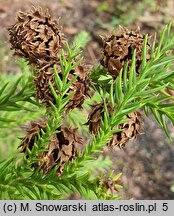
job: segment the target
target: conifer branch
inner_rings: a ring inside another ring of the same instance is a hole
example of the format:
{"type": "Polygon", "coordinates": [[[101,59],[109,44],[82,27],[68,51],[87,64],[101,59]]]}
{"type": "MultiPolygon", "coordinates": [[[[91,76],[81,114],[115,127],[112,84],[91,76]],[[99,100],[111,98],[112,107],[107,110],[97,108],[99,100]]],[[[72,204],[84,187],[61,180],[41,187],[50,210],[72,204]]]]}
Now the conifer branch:
{"type": "MultiPolygon", "coordinates": [[[[82,164],[89,160],[92,164],[92,161],[96,159],[90,155],[97,152],[101,152],[103,147],[109,142],[113,134],[119,132],[112,129],[123,122],[123,117],[136,110],[147,107],[151,108],[154,115],[160,124],[163,128],[167,136],[170,138],[170,135],[168,131],[166,121],[167,116],[173,124],[174,113],[172,108],[173,104],[168,103],[168,99],[173,99],[173,97],[164,94],[162,98],[159,94],[159,91],[164,90],[167,88],[172,89],[169,82],[174,77],[173,72],[167,72],[165,67],[170,68],[168,63],[172,64],[174,57],[172,56],[166,56],[167,51],[166,44],[173,44],[172,40],[170,40],[168,36],[168,41],[165,41],[165,38],[162,35],[160,41],[157,46],[156,50],[153,54],[153,59],[147,62],[144,60],[145,56],[145,51],[143,51],[142,70],[139,76],[136,76],[136,70],[135,66],[136,58],[136,52],[134,52],[132,59],[132,63],[129,72],[126,66],[123,71],[124,75],[122,79],[122,73],[120,73],[116,80],[113,80],[109,91],[104,93],[105,97],[108,99],[112,98],[111,102],[111,106],[114,104],[118,104],[112,115],[106,114],[103,122],[99,132],[96,136],[93,137],[89,144],[87,144],[85,149],[83,153],[78,156],[77,160],[70,164],[64,171],[63,175],[67,176],[77,172],[84,165],[82,164]],[[155,81],[159,85],[154,85],[155,81]],[[170,77],[170,80],[167,78],[170,77]],[[165,105],[164,102],[167,102],[165,105]],[[164,38],[164,42],[162,39],[164,38]]],[[[163,30],[162,34],[168,34],[170,26],[171,25],[167,25],[163,30]]],[[[146,44],[147,38],[146,36],[144,44],[144,50],[146,49],[146,44]]],[[[104,111],[107,113],[107,110],[104,111]]]]}
{"type": "MultiPolygon", "coordinates": [[[[123,53],[123,60],[119,62],[107,53],[112,47],[110,43],[112,39],[117,40],[117,36],[104,38],[105,52],[101,60],[102,66],[92,70],[90,76],[93,83],[92,87],[101,103],[93,108],[95,112],[91,114],[88,122],[90,135],[84,149],[77,154],[76,143],[80,143],[75,133],[76,129],[69,131],[64,135],[63,127],[65,116],[74,118],[73,114],[79,117],[77,112],[72,109],[81,108],[87,94],[89,96],[89,75],[81,64],[80,52],[87,42],[89,38],[87,33],[83,32],[75,38],[72,48],[65,39],[61,26],[50,17],[48,13],[45,13],[40,9],[30,13],[22,13],[25,21],[27,18],[27,22],[24,26],[18,13],[17,23],[9,29],[12,47],[17,55],[23,54],[27,62],[20,62],[24,72],[22,76],[16,80],[14,84],[6,82],[0,89],[0,112],[4,112],[24,110],[30,111],[25,102],[36,105],[40,108],[45,107],[44,117],[46,126],[36,124],[37,128],[32,128],[24,139],[21,145],[25,154],[23,158],[18,157],[0,162],[0,199],[66,199],[73,193],[77,193],[84,199],[121,199],[118,195],[114,195],[114,190],[121,187],[119,183],[120,173],[113,177],[113,171],[106,175],[104,170],[110,168],[112,162],[108,159],[100,156],[104,146],[109,145],[115,136],[124,130],[122,126],[128,122],[129,114],[143,108],[147,115],[150,109],[154,116],[168,137],[171,138],[166,121],[167,117],[174,124],[173,97],[167,92],[174,90],[174,73],[172,65],[174,60],[174,56],[170,52],[174,44],[174,36],[170,36],[171,24],[167,25],[162,32],[157,45],[154,40],[151,47],[148,42],[148,35],[144,36],[139,33],[132,34],[127,29],[122,28],[123,33],[120,37],[124,40],[124,36],[136,38],[143,47],[141,56],[139,50],[133,49],[131,43],[127,51],[132,57],[123,53]],[[48,31],[58,33],[50,37],[48,33],[46,37],[37,33],[37,38],[45,37],[44,43],[40,44],[42,40],[38,40],[38,44],[32,41],[36,34],[29,24],[34,19],[38,24],[38,28],[43,28],[36,16],[37,13],[43,18],[48,31]],[[28,63],[36,69],[34,76],[36,94],[34,89],[33,80],[28,72],[28,63]],[[24,43],[23,38],[29,38],[29,43],[24,43]],[[37,49],[39,44],[45,48],[37,49]],[[92,128],[90,124],[94,123],[96,127],[92,128]],[[51,142],[54,135],[55,142],[51,142]],[[49,166],[44,169],[45,163],[49,166]],[[35,102],[39,99],[41,103],[35,102]],[[55,47],[49,44],[56,44],[55,47]],[[35,95],[37,100],[33,99],[35,95]]],[[[4,114],[0,119],[9,123],[12,119],[5,119],[4,114]]],[[[75,125],[80,126],[83,121],[77,121],[75,125]]]]}

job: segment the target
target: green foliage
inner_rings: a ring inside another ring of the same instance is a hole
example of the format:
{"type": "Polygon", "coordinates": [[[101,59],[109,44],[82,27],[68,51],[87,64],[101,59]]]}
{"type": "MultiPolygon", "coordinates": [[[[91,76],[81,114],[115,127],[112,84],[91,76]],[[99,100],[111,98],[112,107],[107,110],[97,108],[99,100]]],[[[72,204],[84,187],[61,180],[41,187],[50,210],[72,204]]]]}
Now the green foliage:
{"type": "Polygon", "coordinates": [[[104,1],[97,7],[97,12],[99,13],[106,12],[111,14],[111,20],[107,23],[102,20],[104,19],[99,18],[97,19],[97,23],[102,26],[101,27],[112,30],[114,28],[119,25],[122,25],[127,26],[135,22],[143,13],[146,8],[148,8],[149,11],[152,11],[157,10],[157,3],[154,1],[149,0],[137,1],[136,2],[132,1],[127,1],[121,0],[117,2],[114,5],[114,1],[112,7],[110,7],[108,0],[104,1]]]}
{"type": "Polygon", "coordinates": [[[77,36],[75,36],[73,44],[75,50],[78,51],[80,49],[84,48],[86,46],[90,39],[89,33],[85,31],[81,31],[77,36]]]}
{"type": "MultiPolygon", "coordinates": [[[[146,61],[147,43],[147,35],[144,41],[144,48],[142,54],[143,61],[142,62],[140,76],[136,72],[136,51],[134,51],[131,66],[126,65],[115,81],[107,75],[106,70],[102,68],[93,69],[91,73],[91,78],[95,84],[93,87],[95,94],[91,99],[87,99],[83,106],[89,109],[89,105],[96,101],[104,101],[104,116],[100,130],[97,135],[87,136],[85,148],[82,152],[79,151],[77,159],[67,163],[61,175],[56,175],[56,170],[59,164],[52,169],[49,173],[45,174],[40,167],[34,169],[31,165],[40,160],[37,156],[42,152],[47,151],[45,146],[50,142],[51,135],[59,132],[58,129],[62,124],[66,111],[65,107],[73,93],[67,95],[67,93],[77,78],[76,74],[70,81],[67,79],[68,75],[80,62],[80,60],[73,64],[74,58],[81,59],[79,55],[80,49],[84,46],[86,39],[78,45],[78,36],[72,48],[67,42],[67,51],[62,51],[60,58],[60,64],[62,73],[62,77],[60,78],[54,66],[56,88],[50,82],[50,88],[57,104],[50,103],[50,108],[43,107],[44,105],[39,103],[34,100],[34,92],[31,75],[27,74],[28,68],[26,62],[21,62],[23,68],[24,74],[13,83],[5,81],[1,88],[0,101],[0,111],[4,116],[1,120],[7,127],[9,122],[14,122],[8,126],[18,129],[18,124],[30,119],[41,116],[48,118],[46,130],[39,134],[35,143],[31,150],[28,149],[28,158],[17,155],[11,159],[0,160],[0,199],[66,199],[73,193],[78,194],[85,199],[120,199],[119,194],[114,195],[108,192],[106,187],[102,183],[103,177],[110,168],[112,164],[109,158],[101,156],[104,147],[110,140],[113,134],[121,131],[113,129],[115,126],[124,122],[124,116],[136,110],[143,108],[146,114],[151,110],[154,116],[170,139],[170,134],[168,130],[166,120],[168,119],[174,124],[174,118],[173,101],[173,96],[169,95],[166,90],[174,90],[174,72],[172,68],[174,57],[170,51],[174,45],[174,36],[170,35],[171,24],[169,24],[164,29],[157,45],[152,46],[151,55],[151,60],[146,61]],[[33,113],[27,117],[20,120],[14,117],[14,112],[18,112],[33,113]],[[111,107],[115,107],[114,112],[110,117],[106,104],[106,100],[110,102],[111,107]],[[36,107],[36,112],[30,112],[31,106],[36,107]],[[12,112],[12,116],[7,114],[12,112]]],[[[74,121],[75,117],[80,116],[80,111],[76,109],[68,113],[66,121],[70,124],[79,128],[86,123],[87,117],[86,113],[81,114],[83,118],[74,121]]],[[[111,171],[105,178],[111,178],[115,182],[120,179],[121,174],[114,175],[111,171]]],[[[122,187],[116,183],[114,188],[118,189],[122,187]]],[[[86,132],[88,126],[84,125],[86,132]]],[[[82,36],[87,38],[83,32],[82,36]]]]}
{"type": "MultiPolygon", "coordinates": [[[[33,100],[35,93],[33,83],[33,79],[31,75],[29,75],[29,70],[30,70],[25,61],[21,59],[19,62],[19,64],[23,70],[23,74],[19,76],[14,74],[15,75],[2,75],[0,81],[1,85],[0,92],[0,112],[5,111],[18,111],[23,110],[32,111],[32,109],[30,109],[26,106],[23,105],[27,102],[35,105],[37,104],[35,100],[33,100]],[[15,79],[14,83],[10,80],[14,80],[15,79]]],[[[4,119],[1,120],[4,121],[4,119]]]]}
{"type": "Polygon", "coordinates": [[[15,81],[17,82],[11,83],[9,84],[8,82],[4,84],[0,90],[0,111],[5,111],[3,110],[10,111],[14,111],[23,110],[21,109],[30,110],[26,107],[25,107],[21,104],[19,102],[27,101],[28,102],[32,102],[31,96],[32,98],[34,91],[30,90],[31,83],[28,81],[25,86],[21,89],[18,90],[18,93],[17,91],[17,87],[22,78],[22,77],[19,78],[15,81]],[[24,95],[24,91],[25,89],[25,93],[24,95]]]}
{"type": "Polygon", "coordinates": [[[105,11],[107,11],[109,9],[109,5],[107,1],[105,1],[101,3],[97,8],[97,12],[99,13],[105,11]]]}
{"type": "Polygon", "coordinates": [[[171,186],[171,190],[174,194],[174,185],[171,186]]]}
{"type": "Polygon", "coordinates": [[[0,143],[0,156],[1,160],[7,158],[12,155],[16,153],[16,150],[20,143],[20,137],[24,136],[21,126],[27,122],[27,121],[35,119],[42,115],[44,108],[38,107],[37,103],[34,99],[35,93],[33,84],[33,80],[30,68],[27,63],[24,59],[20,59],[17,63],[19,67],[19,72],[15,74],[5,73],[1,74],[0,81],[1,90],[0,99],[1,99],[0,106],[0,138],[1,136],[0,143]],[[16,80],[15,84],[13,82],[16,80]]]}

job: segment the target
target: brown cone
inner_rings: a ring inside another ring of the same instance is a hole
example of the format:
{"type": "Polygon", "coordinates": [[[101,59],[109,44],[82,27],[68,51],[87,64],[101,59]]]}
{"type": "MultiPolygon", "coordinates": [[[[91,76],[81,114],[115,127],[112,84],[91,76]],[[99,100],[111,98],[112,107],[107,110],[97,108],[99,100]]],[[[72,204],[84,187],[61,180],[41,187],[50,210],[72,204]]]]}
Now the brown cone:
{"type": "MultiPolygon", "coordinates": [[[[71,129],[64,127],[60,128],[60,132],[50,137],[50,142],[47,146],[47,152],[43,152],[38,155],[38,158],[42,159],[41,160],[33,165],[36,169],[40,165],[44,173],[48,173],[52,168],[59,164],[59,166],[57,170],[57,174],[61,174],[64,168],[66,162],[70,162],[72,159],[76,159],[77,155],[77,150],[78,144],[81,144],[81,138],[79,138],[76,134],[76,129],[71,129]]],[[[28,147],[31,151],[35,142],[37,145],[37,136],[39,133],[41,137],[41,129],[45,131],[46,131],[46,124],[43,122],[31,122],[30,128],[26,128],[27,134],[22,140],[22,144],[19,147],[21,148],[21,152],[24,152],[28,159],[28,156],[27,149],[28,147]]]]}
{"type": "Polygon", "coordinates": [[[9,28],[10,40],[12,47],[15,51],[16,55],[26,58],[31,64],[43,64],[44,62],[48,62],[57,59],[57,56],[63,46],[64,48],[64,36],[62,32],[62,28],[57,21],[51,19],[51,17],[48,11],[43,11],[42,8],[35,8],[30,12],[18,12],[17,19],[16,23],[9,28]]]}
{"type": "MultiPolygon", "coordinates": [[[[129,114],[124,118],[128,120],[126,123],[118,125],[113,128],[114,130],[118,129],[122,129],[122,131],[115,134],[113,136],[110,142],[110,143],[107,144],[108,146],[113,148],[115,146],[122,148],[125,146],[126,142],[130,140],[135,139],[140,132],[142,121],[140,117],[141,116],[139,112],[136,111],[129,114]]],[[[101,120],[103,120],[104,116],[104,110],[103,103],[99,104],[97,104],[92,106],[93,108],[92,112],[89,115],[87,124],[89,125],[89,131],[92,133],[96,134],[99,130],[101,126],[101,120]]],[[[114,114],[113,113],[113,110],[110,106],[108,102],[107,104],[107,107],[110,115],[114,114]]]]}
{"type": "MultiPolygon", "coordinates": [[[[133,52],[136,48],[136,60],[137,58],[136,65],[137,73],[141,72],[140,71],[140,67],[142,60],[142,52],[145,35],[141,34],[139,30],[135,31],[130,31],[126,28],[120,27],[119,31],[113,33],[109,36],[103,39],[103,50],[102,54],[101,63],[104,67],[108,68],[108,71],[115,80],[119,74],[120,71],[124,66],[126,62],[131,62],[132,58],[133,52]]],[[[147,60],[151,59],[150,58],[149,51],[150,46],[151,45],[147,44],[147,60]]]]}
{"type": "MultiPolygon", "coordinates": [[[[101,121],[103,120],[104,116],[104,108],[103,103],[98,104],[92,105],[92,110],[88,117],[88,121],[87,123],[89,126],[89,131],[92,133],[96,134],[100,129],[101,125],[101,121]]],[[[108,102],[107,103],[107,107],[110,114],[113,112],[108,102]]]]}
{"type": "MultiPolygon", "coordinates": [[[[66,95],[68,95],[72,92],[74,92],[74,94],[70,99],[66,106],[67,110],[71,110],[72,109],[81,107],[84,101],[85,97],[89,95],[89,85],[90,87],[89,74],[87,68],[85,64],[82,64],[71,70],[67,79],[68,79],[69,82],[74,76],[74,75],[78,75],[77,79],[76,80],[71,86],[69,90],[66,95]]],[[[56,85],[55,81],[53,68],[53,64],[48,64],[39,70],[35,79],[37,98],[41,100],[42,102],[46,102],[49,106],[49,101],[51,101],[55,104],[55,100],[50,89],[50,81],[53,85],[54,89],[56,89],[56,85]]],[[[62,77],[60,65],[56,64],[58,74],[61,80],[62,77]]]]}
{"type": "Polygon", "coordinates": [[[127,120],[129,120],[125,123],[117,126],[113,128],[116,129],[122,129],[122,131],[115,134],[113,136],[108,146],[113,148],[114,146],[118,146],[120,148],[124,148],[126,143],[130,140],[136,139],[139,134],[140,134],[140,130],[143,123],[140,117],[142,115],[138,112],[136,111],[129,114],[124,118],[127,120]]]}

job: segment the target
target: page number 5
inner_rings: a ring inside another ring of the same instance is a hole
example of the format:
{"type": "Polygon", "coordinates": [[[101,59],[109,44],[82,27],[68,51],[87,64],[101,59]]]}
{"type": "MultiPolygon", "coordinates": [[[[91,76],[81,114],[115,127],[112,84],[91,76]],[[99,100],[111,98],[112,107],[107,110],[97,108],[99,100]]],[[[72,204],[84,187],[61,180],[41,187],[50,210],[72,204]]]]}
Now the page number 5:
{"type": "Polygon", "coordinates": [[[162,211],[163,209],[163,211],[167,211],[168,209],[168,203],[163,203],[162,211]]]}

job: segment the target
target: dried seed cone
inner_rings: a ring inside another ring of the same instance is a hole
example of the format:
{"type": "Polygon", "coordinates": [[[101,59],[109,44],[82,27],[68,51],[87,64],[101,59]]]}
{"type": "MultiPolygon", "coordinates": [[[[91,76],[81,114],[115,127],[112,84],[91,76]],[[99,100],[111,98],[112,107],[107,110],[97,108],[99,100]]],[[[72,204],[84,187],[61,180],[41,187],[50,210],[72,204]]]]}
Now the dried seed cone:
{"type": "Polygon", "coordinates": [[[118,146],[120,148],[124,148],[126,143],[130,140],[132,140],[136,138],[140,133],[141,127],[143,123],[140,116],[142,115],[138,112],[136,111],[129,114],[124,118],[127,120],[129,120],[125,123],[117,126],[113,128],[116,129],[122,129],[122,131],[115,134],[113,136],[109,144],[107,145],[112,148],[115,146],[118,146]]]}
{"type": "Polygon", "coordinates": [[[43,64],[43,62],[47,62],[56,59],[59,52],[62,47],[64,47],[64,35],[62,32],[62,28],[57,21],[52,19],[48,11],[43,11],[42,8],[33,8],[33,11],[29,12],[19,12],[17,15],[17,19],[16,23],[9,28],[10,40],[12,47],[15,51],[16,55],[26,58],[30,64],[43,64]]]}
{"type": "MultiPolygon", "coordinates": [[[[116,146],[120,147],[118,148],[123,148],[128,141],[136,138],[139,133],[140,135],[140,130],[142,125],[142,121],[140,117],[141,115],[139,112],[135,111],[125,116],[126,120],[128,120],[126,123],[118,125],[113,128],[114,130],[118,129],[122,129],[122,131],[115,134],[113,136],[110,142],[111,143],[106,144],[110,147],[113,148],[116,146]]],[[[99,104],[93,105],[93,109],[91,113],[89,115],[87,124],[89,125],[89,131],[94,134],[96,134],[99,130],[101,126],[101,120],[103,120],[104,116],[104,110],[103,103],[99,104]]],[[[108,102],[107,104],[107,107],[110,115],[114,114],[113,113],[113,109],[110,106],[108,102]]]]}
{"type": "MultiPolygon", "coordinates": [[[[43,152],[38,155],[38,158],[42,159],[41,160],[33,165],[36,169],[40,165],[44,173],[48,173],[52,168],[59,164],[59,166],[57,170],[57,174],[61,174],[64,168],[66,162],[70,162],[72,159],[76,159],[77,155],[77,153],[78,145],[81,144],[81,138],[79,138],[76,134],[76,130],[78,129],[70,129],[66,127],[63,127],[59,130],[60,132],[50,137],[50,142],[47,146],[47,152],[43,152]]],[[[22,142],[20,146],[21,150],[21,152],[25,153],[28,158],[27,148],[32,149],[35,142],[35,140],[37,144],[37,136],[39,133],[42,137],[41,130],[46,131],[46,124],[43,122],[31,122],[31,123],[30,127],[26,129],[27,133],[27,134],[22,140],[22,142]]]]}
{"type": "MultiPolygon", "coordinates": [[[[101,121],[103,120],[104,116],[104,108],[103,103],[98,104],[92,105],[92,110],[88,117],[88,121],[87,124],[89,125],[89,129],[90,133],[96,134],[100,129],[101,125],[101,121]]],[[[107,103],[107,107],[110,114],[113,112],[108,102],[107,103]]]]}
{"type": "MultiPolygon", "coordinates": [[[[130,31],[126,28],[120,27],[118,32],[114,32],[109,36],[105,38],[103,38],[103,49],[102,54],[101,63],[104,67],[108,68],[108,72],[114,77],[112,78],[117,78],[121,69],[123,68],[126,62],[131,62],[133,53],[136,48],[136,60],[137,58],[136,65],[137,73],[141,72],[140,71],[140,67],[142,60],[142,56],[143,44],[145,36],[145,35],[141,34],[139,29],[135,31],[130,31]]],[[[147,47],[147,60],[151,59],[150,58],[149,51],[150,46],[148,42],[147,47]]]]}
{"type": "MultiPolygon", "coordinates": [[[[67,110],[70,110],[76,108],[80,108],[84,101],[85,97],[85,96],[89,96],[90,87],[89,74],[88,70],[85,64],[81,64],[76,67],[72,70],[70,72],[68,76],[68,81],[71,81],[76,74],[78,76],[75,82],[71,85],[69,90],[65,96],[67,96],[72,92],[74,92],[74,94],[70,99],[66,106],[67,110]]],[[[49,106],[49,101],[51,101],[55,104],[55,100],[53,95],[50,89],[50,81],[53,85],[54,89],[58,89],[56,87],[55,77],[53,69],[53,64],[48,64],[40,69],[35,79],[36,90],[37,94],[37,98],[41,100],[42,102],[46,102],[49,106]]],[[[56,64],[58,74],[61,80],[62,74],[61,69],[59,64],[56,64]]]]}

